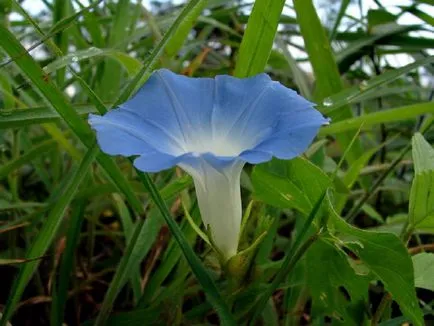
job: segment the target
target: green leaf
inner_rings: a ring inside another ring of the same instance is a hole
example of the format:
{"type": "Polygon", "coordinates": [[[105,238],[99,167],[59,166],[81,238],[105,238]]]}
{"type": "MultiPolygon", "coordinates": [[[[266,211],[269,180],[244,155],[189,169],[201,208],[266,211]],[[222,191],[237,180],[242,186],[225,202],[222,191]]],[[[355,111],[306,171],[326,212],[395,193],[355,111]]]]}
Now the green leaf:
{"type": "Polygon", "coordinates": [[[434,291],[434,253],[421,253],[412,257],[414,268],[415,282],[415,286],[419,288],[428,289],[426,290],[434,291]]]}
{"type": "Polygon", "coordinates": [[[1,71],[0,74],[0,99],[3,103],[3,107],[1,111],[6,108],[7,109],[13,109],[16,99],[13,94],[12,86],[5,74],[4,75],[1,71]]]}
{"type": "Polygon", "coordinates": [[[434,171],[434,150],[432,146],[428,143],[420,133],[416,133],[412,139],[412,152],[414,163],[415,170],[416,174],[420,174],[424,172],[429,172],[434,171]]]}
{"type": "Polygon", "coordinates": [[[266,65],[271,52],[272,47],[281,14],[285,1],[283,0],[256,0],[251,14],[248,21],[246,30],[239,51],[235,68],[234,75],[241,78],[255,75],[264,71],[266,65]]]}
{"type": "Polygon", "coordinates": [[[413,181],[410,194],[409,213],[409,219],[410,227],[414,228],[414,227],[419,225],[420,223],[429,224],[434,220],[434,170],[426,172],[423,172],[415,176],[413,181]]]}
{"type": "Polygon", "coordinates": [[[310,213],[314,204],[326,189],[332,185],[331,179],[319,168],[307,160],[299,157],[289,161],[279,160],[275,159],[267,163],[255,166],[252,175],[252,181],[254,188],[254,195],[259,199],[271,205],[282,208],[295,208],[305,215],[310,213]]]}
{"type": "Polygon", "coordinates": [[[399,305],[404,315],[408,318],[413,321],[414,325],[423,326],[423,320],[422,313],[418,305],[418,301],[414,286],[414,275],[412,262],[406,247],[396,235],[389,233],[374,232],[358,229],[345,222],[335,211],[329,200],[330,222],[330,226],[338,233],[343,246],[349,249],[359,258],[375,277],[381,281],[399,305]]]}
{"type": "Polygon", "coordinates": [[[416,133],[412,139],[412,149],[415,171],[415,176],[411,187],[409,207],[409,225],[413,228],[420,223],[430,224],[434,218],[434,150],[431,146],[420,133],[416,133]]]}
{"type": "Polygon", "coordinates": [[[288,178],[283,180],[282,177],[272,173],[265,168],[260,166],[255,167],[252,176],[252,180],[254,187],[254,193],[255,197],[265,202],[266,203],[279,208],[294,208],[305,214],[308,214],[310,206],[310,202],[305,196],[301,189],[300,189],[288,178]]]}
{"type": "Polygon", "coordinates": [[[384,9],[370,9],[367,14],[368,26],[369,29],[371,30],[378,25],[380,25],[392,23],[396,21],[397,17],[384,9]]]}
{"type": "Polygon", "coordinates": [[[312,315],[318,318],[318,316],[329,316],[336,319],[345,325],[361,325],[366,317],[364,312],[368,299],[368,295],[369,277],[360,273],[358,274],[351,264],[354,264],[351,259],[344,251],[340,249],[329,239],[323,237],[311,246],[306,254],[305,258],[307,278],[306,283],[312,296],[312,315]],[[348,299],[342,289],[343,287],[349,296],[348,299]]]}

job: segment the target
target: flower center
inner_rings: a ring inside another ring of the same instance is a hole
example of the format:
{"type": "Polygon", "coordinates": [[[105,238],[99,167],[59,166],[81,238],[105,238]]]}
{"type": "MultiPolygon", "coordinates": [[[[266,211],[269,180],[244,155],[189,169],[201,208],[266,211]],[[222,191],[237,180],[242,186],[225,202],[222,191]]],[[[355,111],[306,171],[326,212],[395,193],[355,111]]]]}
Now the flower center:
{"type": "Polygon", "coordinates": [[[211,153],[217,156],[238,156],[242,152],[248,148],[241,143],[241,142],[234,139],[230,139],[230,140],[225,137],[215,137],[213,140],[209,137],[198,137],[193,140],[191,140],[186,144],[186,148],[187,152],[199,153],[200,154],[207,153],[211,153]]]}

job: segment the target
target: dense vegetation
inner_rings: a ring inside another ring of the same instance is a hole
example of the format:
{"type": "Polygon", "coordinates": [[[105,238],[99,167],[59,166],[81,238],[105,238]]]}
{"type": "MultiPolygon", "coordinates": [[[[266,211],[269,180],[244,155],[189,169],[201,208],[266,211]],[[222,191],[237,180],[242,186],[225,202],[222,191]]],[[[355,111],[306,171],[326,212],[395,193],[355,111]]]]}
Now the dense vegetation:
{"type": "Polygon", "coordinates": [[[384,7],[383,1],[324,1],[314,5],[311,0],[259,0],[253,1],[192,0],[182,5],[123,0],[0,0],[0,308],[5,326],[8,320],[14,325],[140,325],[261,324],[266,325],[331,324],[354,325],[399,325],[408,321],[418,326],[433,320],[434,290],[434,179],[433,118],[434,28],[432,0],[409,1],[407,5],[384,7]],[[184,75],[199,77],[226,74],[244,78],[264,72],[317,104],[318,110],[333,121],[322,129],[303,157],[245,166],[241,180],[246,221],[240,242],[242,253],[230,266],[222,266],[204,239],[197,202],[191,177],[177,168],[149,175],[134,169],[130,160],[101,153],[86,119],[89,113],[102,114],[131,97],[156,69],[163,67],[184,75]],[[402,24],[410,17],[415,24],[402,24]]]}

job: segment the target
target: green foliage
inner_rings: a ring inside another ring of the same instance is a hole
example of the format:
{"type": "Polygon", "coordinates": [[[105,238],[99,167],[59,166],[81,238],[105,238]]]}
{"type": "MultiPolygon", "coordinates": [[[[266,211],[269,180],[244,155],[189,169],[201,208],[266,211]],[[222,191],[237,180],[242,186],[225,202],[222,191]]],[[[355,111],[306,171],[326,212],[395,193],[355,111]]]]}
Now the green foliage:
{"type": "Polygon", "coordinates": [[[357,229],[344,222],[331,208],[331,223],[338,233],[347,237],[340,241],[339,244],[344,246],[353,252],[373,275],[375,279],[381,280],[385,287],[399,304],[404,314],[416,325],[423,325],[422,313],[418,308],[418,303],[414,287],[414,278],[412,262],[410,257],[404,245],[396,235],[388,233],[371,232],[357,229]],[[380,254],[382,258],[379,260],[380,254]]]}
{"type": "Polygon", "coordinates": [[[392,9],[375,0],[378,8],[367,9],[353,1],[326,2],[307,0],[293,0],[293,7],[285,1],[259,0],[254,1],[192,0],[180,5],[124,0],[100,1],[36,1],[43,10],[23,6],[31,1],[0,0],[0,271],[4,283],[0,296],[2,314],[1,325],[39,323],[57,325],[138,325],[149,324],[294,325],[307,324],[354,325],[395,325],[407,322],[420,326],[429,321],[434,287],[434,148],[432,86],[434,56],[433,21],[425,9],[434,6],[433,0],[418,1],[392,9]],[[97,150],[94,136],[85,119],[89,113],[102,114],[129,98],[159,66],[196,77],[223,74],[247,77],[263,72],[318,104],[318,110],[332,119],[329,126],[324,126],[304,156],[289,161],[274,159],[266,163],[245,168],[241,179],[245,217],[239,253],[228,266],[221,266],[217,256],[199,233],[203,230],[190,176],[177,169],[150,175],[134,170],[130,160],[108,157],[97,150]],[[401,25],[402,15],[418,18],[413,23],[401,25]]]}
{"type": "Polygon", "coordinates": [[[415,286],[419,288],[428,289],[426,290],[434,291],[434,254],[430,253],[421,253],[411,257],[413,258],[415,281],[415,286]]]}
{"type": "Polygon", "coordinates": [[[413,156],[415,171],[415,175],[411,189],[409,209],[409,225],[411,229],[421,224],[424,225],[432,225],[434,222],[434,149],[426,141],[421,134],[417,133],[413,136],[412,144],[413,150],[413,156]]]}
{"type": "Polygon", "coordinates": [[[248,21],[244,37],[241,43],[235,68],[234,75],[241,78],[255,75],[263,71],[268,61],[282,11],[285,1],[281,0],[257,0],[255,3],[248,21]]]}

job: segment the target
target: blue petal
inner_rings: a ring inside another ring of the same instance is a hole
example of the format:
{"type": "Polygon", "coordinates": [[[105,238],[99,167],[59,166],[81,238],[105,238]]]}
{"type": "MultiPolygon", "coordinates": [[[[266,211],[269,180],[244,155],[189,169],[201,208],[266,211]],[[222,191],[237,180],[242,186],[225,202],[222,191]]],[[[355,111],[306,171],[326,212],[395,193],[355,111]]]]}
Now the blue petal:
{"type": "Polygon", "coordinates": [[[306,100],[295,92],[272,80],[265,74],[261,74],[254,77],[246,79],[238,79],[227,76],[220,76],[216,77],[217,101],[216,109],[213,113],[213,128],[219,133],[227,133],[227,138],[233,140],[240,141],[246,145],[256,145],[271,136],[283,126],[294,126],[309,119],[308,115],[313,113],[321,116],[317,111],[312,108],[314,104],[306,100]],[[299,118],[295,112],[302,109],[303,112],[299,118]],[[289,112],[289,119],[284,113],[289,112]]]}
{"type": "Polygon", "coordinates": [[[247,162],[251,163],[252,164],[257,164],[261,163],[266,162],[272,159],[273,155],[272,153],[268,152],[264,152],[257,150],[248,150],[240,154],[240,158],[247,162]]]}
{"type": "Polygon", "coordinates": [[[185,149],[186,144],[197,140],[197,134],[208,132],[210,125],[210,117],[214,99],[213,95],[214,91],[214,80],[210,78],[191,78],[175,74],[165,69],[160,69],[153,73],[146,83],[133,98],[124,104],[123,107],[128,108],[138,114],[144,119],[160,125],[165,129],[166,133],[170,135],[182,143],[185,149]]]}
{"type": "Polygon", "coordinates": [[[214,79],[208,78],[191,78],[175,74],[164,69],[154,72],[147,82],[132,99],[103,116],[90,115],[89,122],[97,132],[98,141],[103,151],[112,155],[141,155],[136,161],[136,166],[143,171],[159,171],[177,164],[193,166],[202,159],[217,169],[223,169],[237,161],[258,163],[270,160],[272,156],[288,159],[301,154],[312,141],[321,125],[327,122],[320,113],[313,108],[313,104],[277,82],[272,81],[265,73],[251,78],[241,79],[228,76],[218,76],[214,79]]]}
{"type": "MultiPolygon", "coordinates": [[[[246,127],[250,125],[254,121],[258,119],[263,119],[264,125],[270,128],[276,117],[272,114],[264,114],[267,109],[257,104],[265,97],[268,97],[268,94],[274,82],[265,74],[261,74],[254,77],[243,79],[239,79],[228,76],[216,76],[215,81],[216,87],[215,106],[212,113],[212,128],[213,134],[227,135],[228,139],[245,140],[249,138],[250,134],[246,127]]],[[[271,108],[267,108],[269,112],[271,108]]]]}
{"type": "Polygon", "coordinates": [[[290,130],[286,133],[280,133],[275,137],[271,137],[263,141],[262,143],[255,147],[255,150],[261,152],[270,153],[274,156],[281,159],[291,159],[302,154],[306,150],[313,140],[319,129],[321,125],[317,124],[313,124],[311,125],[307,125],[297,129],[290,130]]]}
{"type": "Polygon", "coordinates": [[[168,169],[176,165],[180,161],[180,157],[177,157],[167,154],[156,151],[153,151],[139,157],[134,160],[134,166],[138,169],[144,172],[158,172],[162,170],[168,169]]]}
{"type": "Polygon", "coordinates": [[[195,137],[200,131],[208,132],[211,124],[211,115],[214,103],[215,91],[215,81],[211,78],[192,78],[177,74],[165,69],[159,69],[156,73],[161,82],[167,97],[170,99],[170,105],[173,107],[166,109],[176,111],[180,123],[180,127],[184,135],[195,137]]]}
{"type": "Polygon", "coordinates": [[[145,152],[152,151],[152,148],[137,134],[132,132],[127,128],[123,128],[122,123],[120,127],[109,123],[111,119],[106,119],[110,113],[113,117],[112,111],[103,117],[91,114],[89,116],[89,123],[96,132],[98,143],[101,148],[106,154],[113,155],[121,155],[128,156],[141,154],[145,152]]]}
{"type": "Polygon", "coordinates": [[[134,112],[124,108],[120,108],[109,112],[103,116],[89,114],[89,122],[93,129],[97,130],[97,139],[100,146],[105,153],[112,155],[125,155],[125,156],[142,154],[156,149],[157,147],[160,151],[167,152],[174,152],[179,151],[179,142],[174,138],[165,132],[164,128],[145,120],[139,115],[134,112]]]}

